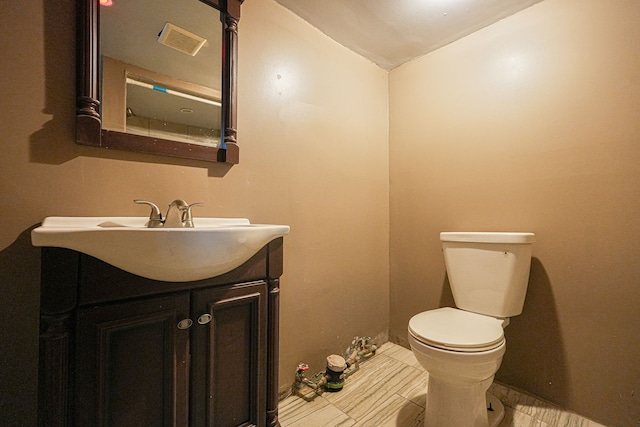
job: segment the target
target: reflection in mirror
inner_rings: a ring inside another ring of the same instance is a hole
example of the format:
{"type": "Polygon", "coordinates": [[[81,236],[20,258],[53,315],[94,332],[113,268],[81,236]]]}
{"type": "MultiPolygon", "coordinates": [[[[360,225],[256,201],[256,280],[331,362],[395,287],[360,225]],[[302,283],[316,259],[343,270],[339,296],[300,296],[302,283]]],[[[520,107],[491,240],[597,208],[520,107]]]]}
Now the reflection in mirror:
{"type": "Polygon", "coordinates": [[[100,8],[100,43],[102,67],[102,125],[104,129],[188,143],[218,147],[220,142],[222,30],[218,11],[200,1],[188,0],[174,0],[167,2],[152,0],[114,0],[100,8]]]}
{"type": "Polygon", "coordinates": [[[239,162],[236,123],[236,94],[238,22],[242,0],[77,0],[77,84],[76,143],[83,145],[234,164],[239,162]]]}
{"type": "Polygon", "coordinates": [[[126,109],[125,132],[141,135],[153,136],[188,143],[207,145],[218,147],[220,140],[220,126],[221,104],[219,95],[212,97],[207,97],[202,93],[190,93],[179,88],[169,88],[161,86],[158,82],[150,81],[128,74],[126,78],[126,109]]]}

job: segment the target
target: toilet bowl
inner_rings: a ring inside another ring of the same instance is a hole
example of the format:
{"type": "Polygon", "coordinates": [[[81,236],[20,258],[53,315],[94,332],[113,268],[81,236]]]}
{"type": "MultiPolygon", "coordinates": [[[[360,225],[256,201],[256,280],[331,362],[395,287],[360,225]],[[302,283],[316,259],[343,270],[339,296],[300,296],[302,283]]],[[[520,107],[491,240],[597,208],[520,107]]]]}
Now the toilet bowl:
{"type": "Polygon", "coordinates": [[[504,416],[503,405],[496,399],[492,399],[490,411],[486,393],[500,365],[506,348],[506,344],[502,331],[503,320],[451,308],[443,308],[421,313],[412,318],[409,325],[409,343],[416,358],[420,364],[429,374],[425,422],[426,427],[456,426],[475,427],[496,426],[504,416]]]}
{"type": "Polygon", "coordinates": [[[529,276],[531,257],[531,247],[535,239],[533,233],[455,232],[440,234],[447,273],[457,308],[447,307],[422,312],[410,318],[408,329],[409,344],[418,362],[429,373],[424,425],[428,427],[497,427],[504,415],[504,408],[498,399],[486,393],[502,361],[506,348],[504,329],[509,323],[509,317],[518,315],[522,312],[529,276]]]}

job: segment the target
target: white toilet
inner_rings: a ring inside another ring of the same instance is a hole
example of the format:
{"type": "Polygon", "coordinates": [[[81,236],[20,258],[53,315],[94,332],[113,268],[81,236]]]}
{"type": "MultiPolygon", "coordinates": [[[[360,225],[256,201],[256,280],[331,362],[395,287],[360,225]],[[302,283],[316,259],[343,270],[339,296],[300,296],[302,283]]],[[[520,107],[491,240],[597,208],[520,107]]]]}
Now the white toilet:
{"type": "Polygon", "coordinates": [[[495,427],[504,417],[504,408],[498,399],[488,394],[487,390],[500,366],[505,349],[505,340],[503,330],[509,323],[509,317],[519,315],[522,311],[529,278],[532,247],[535,237],[533,233],[488,232],[442,232],[440,236],[449,281],[457,308],[446,307],[419,313],[410,319],[408,330],[409,342],[416,358],[429,375],[424,427],[495,427]]]}

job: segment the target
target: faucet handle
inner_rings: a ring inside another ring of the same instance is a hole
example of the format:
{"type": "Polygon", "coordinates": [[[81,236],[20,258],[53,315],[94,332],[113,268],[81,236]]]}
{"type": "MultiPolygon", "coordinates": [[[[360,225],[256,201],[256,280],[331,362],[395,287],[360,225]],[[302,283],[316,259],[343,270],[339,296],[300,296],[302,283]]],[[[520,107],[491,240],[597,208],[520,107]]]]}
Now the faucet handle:
{"type": "Polygon", "coordinates": [[[149,201],[137,199],[135,198],[134,203],[139,204],[144,204],[150,206],[151,210],[148,223],[147,222],[146,226],[151,228],[163,226],[162,215],[157,205],[149,201]]]}
{"type": "Polygon", "coordinates": [[[205,204],[202,202],[198,202],[188,205],[185,211],[183,211],[183,221],[184,227],[193,228],[194,226],[193,219],[191,211],[192,206],[202,206],[205,204]]]}

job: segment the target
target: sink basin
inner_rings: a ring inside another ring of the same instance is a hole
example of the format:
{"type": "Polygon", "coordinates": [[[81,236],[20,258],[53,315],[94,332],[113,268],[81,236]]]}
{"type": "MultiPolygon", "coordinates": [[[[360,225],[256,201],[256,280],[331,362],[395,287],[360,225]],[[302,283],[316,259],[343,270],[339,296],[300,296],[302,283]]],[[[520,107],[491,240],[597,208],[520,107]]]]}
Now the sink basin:
{"type": "Polygon", "coordinates": [[[179,282],[199,280],[217,276],[232,270],[244,263],[270,241],[289,233],[290,227],[285,225],[251,224],[247,218],[194,218],[194,228],[145,228],[148,217],[46,217],[40,226],[32,231],[32,245],[40,247],[57,247],[70,249],[90,255],[121,269],[140,276],[160,281],[179,282]]]}

